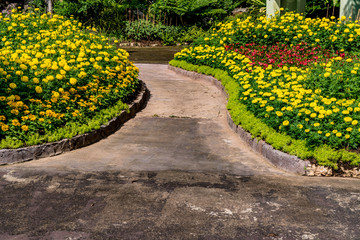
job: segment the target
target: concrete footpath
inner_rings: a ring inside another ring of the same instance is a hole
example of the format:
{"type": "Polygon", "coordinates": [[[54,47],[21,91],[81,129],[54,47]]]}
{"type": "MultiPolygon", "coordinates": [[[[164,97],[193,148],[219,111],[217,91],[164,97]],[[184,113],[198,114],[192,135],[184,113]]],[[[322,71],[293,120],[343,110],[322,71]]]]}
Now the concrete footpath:
{"type": "Polygon", "coordinates": [[[227,125],[225,101],[219,89],[207,82],[188,78],[168,70],[167,65],[137,64],[140,69],[140,77],[147,85],[151,93],[151,97],[145,109],[123,125],[119,131],[95,144],[54,157],[0,167],[0,239],[360,239],[360,179],[302,177],[275,168],[259,155],[248,148],[227,125]]]}

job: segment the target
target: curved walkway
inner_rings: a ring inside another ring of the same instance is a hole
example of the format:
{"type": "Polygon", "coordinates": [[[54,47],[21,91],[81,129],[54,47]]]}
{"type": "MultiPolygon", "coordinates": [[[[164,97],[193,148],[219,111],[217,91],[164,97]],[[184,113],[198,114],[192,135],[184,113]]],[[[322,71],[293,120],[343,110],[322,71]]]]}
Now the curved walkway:
{"type": "Polygon", "coordinates": [[[146,171],[169,170],[206,171],[229,173],[240,175],[275,174],[285,174],[274,168],[264,159],[250,150],[228,126],[226,120],[226,102],[220,91],[214,86],[206,82],[194,80],[174,73],[168,70],[166,65],[139,64],[140,72],[140,78],[146,83],[151,95],[150,99],[146,107],[131,120],[125,123],[121,130],[98,143],[53,157],[28,162],[20,166],[39,169],[99,171],[110,170],[125,170],[146,171]]]}
{"type": "Polygon", "coordinates": [[[260,156],[250,150],[227,125],[225,112],[225,100],[218,89],[206,82],[189,79],[168,70],[166,65],[156,65],[138,64],[141,73],[140,77],[147,85],[152,95],[146,108],[114,134],[93,145],[57,156],[24,163],[0,167],[0,239],[285,239],[357,239],[360,235],[360,180],[354,179],[304,177],[286,173],[273,167],[260,156]]]}

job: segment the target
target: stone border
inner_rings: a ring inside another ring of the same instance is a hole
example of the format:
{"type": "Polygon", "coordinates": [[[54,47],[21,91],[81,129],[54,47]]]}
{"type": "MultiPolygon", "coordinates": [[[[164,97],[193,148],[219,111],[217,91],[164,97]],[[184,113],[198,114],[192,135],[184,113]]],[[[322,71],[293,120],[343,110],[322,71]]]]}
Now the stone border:
{"type": "Polygon", "coordinates": [[[127,121],[132,118],[141,110],[145,107],[150,97],[150,93],[143,81],[140,80],[141,88],[137,97],[129,106],[129,111],[123,110],[119,115],[100,127],[100,129],[76,136],[70,139],[65,139],[55,142],[38,145],[15,149],[0,149],[0,165],[13,164],[42,158],[54,156],[93,144],[110,135],[116,131],[127,121]]]}
{"type": "MultiPolygon", "coordinates": [[[[274,149],[271,145],[262,140],[257,139],[252,137],[250,133],[246,131],[240,126],[236,125],[233,121],[228,111],[227,112],[227,121],[230,127],[234,132],[256,152],[258,152],[272,164],[276,167],[289,172],[302,175],[307,175],[306,169],[311,166],[310,162],[284,152],[274,149]]],[[[181,74],[194,79],[198,79],[205,80],[210,82],[221,90],[224,96],[228,99],[228,95],[220,81],[213,77],[195,72],[188,71],[180,68],[174,67],[169,65],[168,68],[176,73],[181,74]]]]}

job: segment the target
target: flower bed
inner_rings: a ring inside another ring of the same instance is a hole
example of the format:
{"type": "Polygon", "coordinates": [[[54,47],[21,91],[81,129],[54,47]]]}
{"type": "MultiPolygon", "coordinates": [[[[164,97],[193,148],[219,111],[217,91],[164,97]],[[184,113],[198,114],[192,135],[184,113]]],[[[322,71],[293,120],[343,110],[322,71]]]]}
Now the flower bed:
{"type": "MultiPolygon", "coordinates": [[[[351,50],[359,44],[360,26],[350,23],[336,25],[336,22],[325,19],[304,19],[300,14],[287,14],[268,20],[261,17],[253,21],[249,18],[242,21],[238,20],[220,25],[219,29],[197,46],[185,49],[175,56],[176,60],[202,66],[208,66],[225,71],[234,81],[237,90],[229,102],[229,108],[233,108],[237,105],[242,106],[263,124],[281,134],[277,143],[267,137],[270,131],[253,126],[249,130],[258,129],[252,132],[254,137],[260,137],[273,144],[275,148],[290,152],[302,158],[316,160],[318,164],[325,165],[337,169],[339,163],[347,162],[350,166],[358,166],[360,162],[360,156],[356,153],[360,146],[360,87],[358,70],[360,66],[360,61],[353,56],[354,52],[344,51],[344,49],[351,50]],[[329,49],[327,44],[338,40],[343,49],[329,49]],[[346,33],[335,39],[340,31],[346,33]],[[258,38],[257,34],[263,34],[261,39],[253,41],[258,38]],[[276,38],[280,43],[270,40],[276,38]],[[257,36],[249,40],[252,35],[257,36]]],[[[234,120],[240,117],[232,115],[234,120]]]]}
{"type": "Polygon", "coordinates": [[[14,11],[10,16],[0,15],[0,30],[1,34],[0,49],[0,148],[14,148],[59,140],[100,127],[104,120],[111,118],[114,114],[114,109],[118,112],[127,108],[123,102],[132,97],[138,86],[138,69],[129,61],[127,52],[107,44],[107,39],[82,29],[79,22],[56,15],[41,15],[35,12],[22,13],[14,11]],[[111,107],[111,112],[106,111],[111,107]],[[96,116],[96,121],[91,120],[96,116]]]}

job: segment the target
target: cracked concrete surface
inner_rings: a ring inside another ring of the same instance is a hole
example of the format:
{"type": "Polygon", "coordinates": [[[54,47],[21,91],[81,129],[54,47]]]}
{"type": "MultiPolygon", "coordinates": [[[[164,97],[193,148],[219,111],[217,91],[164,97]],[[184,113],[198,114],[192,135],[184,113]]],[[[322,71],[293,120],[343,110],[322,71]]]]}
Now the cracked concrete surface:
{"type": "Polygon", "coordinates": [[[151,93],[151,98],[146,108],[129,121],[116,133],[93,145],[54,157],[19,164],[0,167],[0,239],[358,239],[360,235],[358,227],[360,220],[360,181],[356,179],[303,177],[284,172],[273,167],[260,156],[250,150],[228,127],[225,114],[225,101],[216,87],[200,80],[193,80],[168,71],[166,65],[138,64],[141,73],[140,78],[145,81],[151,93]]]}

